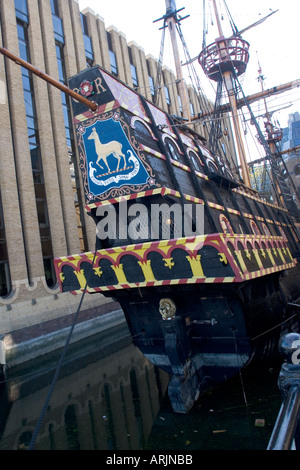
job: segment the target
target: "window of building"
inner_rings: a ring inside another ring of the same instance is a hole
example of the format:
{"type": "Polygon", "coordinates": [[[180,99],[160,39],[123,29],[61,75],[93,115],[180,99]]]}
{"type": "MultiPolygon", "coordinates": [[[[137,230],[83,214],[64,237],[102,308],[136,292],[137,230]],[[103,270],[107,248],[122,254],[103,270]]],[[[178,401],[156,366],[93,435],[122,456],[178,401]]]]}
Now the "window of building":
{"type": "Polygon", "coordinates": [[[8,296],[11,291],[11,281],[9,265],[7,247],[5,229],[3,213],[2,209],[2,205],[1,196],[0,197],[0,296],[3,297],[8,296]]]}
{"type": "Polygon", "coordinates": [[[147,65],[148,77],[150,89],[150,91],[153,98],[155,94],[155,83],[153,78],[150,72],[150,68],[149,63],[147,60],[147,65]]]}
{"type": "Polygon", "coordinates": [[[298,138],[300,137],[300,121],[297,121],[292,123],[292,137],[293,139],[298,138]]]}
{"type": "Polygon", "coordinates": [[[134,64],[132,53],[132,51],[130,47],[128,47],[129,56],[130,62],[131,73],[133,85],[136,89],[138,86],[138,81],[136,68],[134,64]]]}
{"type": "Polygon", "coordinates": [[[52,15],[60,16],[59,15],[58,3],[57,0],[50,0],[51,9],[52,15]]]}
{"type": "Polygon", "coordinates": [[[294,171],[296,176],[300,175],[300,164],[298,164],[294,167],[294,171]]]}
{"type": "Polygon", "coordinates": [[[168,106],[172,105],[171,104],[171,101],[168,88],[166,85],[164,86],[166,101],[168,106]]]}
{"type": "Polygon", "coordinates": [[[183,109],[180,95],[178,93],[178,101],[181,114],[183,111],[183,109]]]}
{"type": "Polygon", "coordinates": [[[87,19],[85,15],[81,13],[81,22],[83,35],[85,51],[86,58],[87,62],[87,65],[91,67],[93,64],[94,60],[94,56],[93,51],[91,38],[89,37],[88,30],[87,19]]]}
{"type": "Polygon", "coordinates": [[[149,75],[148,78],[149,79],[150,91],[153,98],[155,94],[155,88],[154,81],[151,75],[149,75]]]}
{"type": "Polygon", "coordinates": [[[190,102],[190,110],[191,116],[195,116],[195,113],[193,103],[190,102]]]}
{"type": "Polygon", "coordinates": [[[118,70],[116,56],[113,50],[112,43],[111,35],[110,32],[107,32],[107,39],[109,51],[109,55],[111,68],[111,72],[116,76],[118,75],[118,70]]]}
{"type": "MultiPolygon", "coordinates": [[[[32,168],[32,172],[35,191],[37,213],[39,224],[41,244],[43,257],[46,282],[49,287],[53,287],[56,283],[55,273],[53,265],[53,254],[47,204],[46,195],[44,184],[42,160],[41,155],[39,139],[39,134],[37,116],[35,107],[34,90],[31,72],[22,67],[23,91],[24,95],[28,134],[32,168]],[[49,264],[53,267],[49,271],[49,264]]],[[[27,23],[22,21],[17,16],[17,27],[19,46],[19,53],[21,58],[30,63],[29,39],[28,41],[27,23]]]]}
{"type": "Polygon", "coordinates": [[[16,17],[22,21],[26,23],[28,23],[29,19],[28,20],[28,15],[27,0],[15,0],[15,7],[16,17]]]}
{"type": "MultiPolygon", "coordinates": [[[[88,251],[87,240],[84,217],[84,212],[80,186],[80,177],[77,165],[75,159],[75,147],[70,106],[70,99],[66,94],[62,92],[61,95],[66,137],[69,153],[70,173],[72,180],[74,195],[74,202],[77,219],[78,233],[82,252],[88,251]]],[[[64,45],[58,41],[56,41],[56,52],[59,80],[62,84],[67,85],[66,68],[64,54],[64,45]]]]}

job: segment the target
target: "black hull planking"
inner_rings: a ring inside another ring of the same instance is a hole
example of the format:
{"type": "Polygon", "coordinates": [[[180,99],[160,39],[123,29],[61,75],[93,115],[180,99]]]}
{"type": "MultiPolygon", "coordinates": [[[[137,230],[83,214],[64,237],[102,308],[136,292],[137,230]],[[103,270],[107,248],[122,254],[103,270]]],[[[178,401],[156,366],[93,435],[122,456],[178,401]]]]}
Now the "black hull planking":
{"type": "Polygon", "coordinates": [[[299,331],[299,308],[287,305],[297,301],[298,291],[297,287],[300,271],[298,267],[286,274],[277,273],[266,278],[249,281],[237,286],[223,284],[219,285],[174,286],[150,288],[118,292],[114,297],[122,306],[134,343],[150,361],[170,374],[171,378],[168,391],[173,410],[185,414],[193,405],[198,396],[208,388],[224,382],[247,366],[266,363],[277,354],[279,337],[283,334],[292,331],[299,331]],[[164,301],[174,306],[174,315],[164,319],[161,314],[161,306],[164,301]]]}

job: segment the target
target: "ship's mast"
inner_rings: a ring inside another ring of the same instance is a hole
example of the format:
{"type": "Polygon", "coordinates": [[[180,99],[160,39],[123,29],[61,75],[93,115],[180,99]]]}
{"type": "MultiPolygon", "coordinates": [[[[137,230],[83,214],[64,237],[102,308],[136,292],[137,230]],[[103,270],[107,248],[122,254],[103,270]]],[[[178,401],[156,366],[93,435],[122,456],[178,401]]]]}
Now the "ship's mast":
{"type": "MultiPolygon", "coordinates": [[[[182,17],[178,17],[178,12],[183,10],[184,8],[177,10],[175,0],[165,0],[166,6],[166,14],[162,17],[157,20],[153,21],[156,22],[163,19],[165,23],[161,29],[168,28],[170,35],[171,42],[172,46],[176,72],[176,82],[178,83],[178,87],[179,95],[181,100],[182,108],[182,115],[184,119],[190,121],[190,114],[189,101],[186,87],[184,82],[181,63],[177,38],[177,25],[180,25],[180,21],[181,21],[189,16],[182,17]]],[[[163,43],[162,48],[163,50],[163,43]]],[[[163,37],[164,40],[164,34],[163,37]]]]}
{"type": "MultiPolygon", "coordinates": [[[[268,110],[266,99],[264,97],[265,115],[265,123],[264,123],[267,135],[266,139],[269,146],[272,157],[275,162],[278,153],[277,149],[276,144],[282,140],[283,134],[281,129],[276,129],[273,124],[271,120],[271,115],[268,110]]],[[[264,92],[264,77],[262,73],[262,69],[260,64],[258,60],[258,74],[259,72],[258,80],[261,85],[262,92],[264,92]]],[[[277,193],[279,196],[282,206],[284,203],[282,192],[278,183],[275,178],[274,184],[275,182],[277,193]]]]}
{"type": "Polygon", "coordinates": [[[249,168],[248,168],[244,143],[239,121],[236,94],[236,87],[235,78],[245,72],[246,67],[249,59],[249,54],[248,52],[249,44],[239,37],[231,37],[229,40],[224,37],[217,5],[215,0],[211,0],[212,2],[217,24],[219,36],[214,43],[204,49],[199,56],[199,62],[208,77],[218,82],[223,81],[227,92],[231,110],[233,126],[238,150],[238,154],[242,172],[243,179],[246,186],[251,187],[249,168]]]}

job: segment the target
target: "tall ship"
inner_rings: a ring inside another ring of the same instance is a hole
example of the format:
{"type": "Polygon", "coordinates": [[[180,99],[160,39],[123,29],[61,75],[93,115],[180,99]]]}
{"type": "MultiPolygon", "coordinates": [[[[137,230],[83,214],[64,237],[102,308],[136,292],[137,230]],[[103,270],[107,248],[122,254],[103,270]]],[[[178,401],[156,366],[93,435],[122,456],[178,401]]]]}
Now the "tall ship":
{"type": "MultiPolygon", "coordinates": [[[[86,69],[69,80],[69,89],[83,100],[72,99],[74,127],[87,211],[95,222],[95,251],[55,259],[56,274],[63,292],[102,294],[116,300],[123,309],[133,342],[150,361],[170,374],[168,391],[173,411],[187,413],[204,390],[228,379],[248,365],[272,356],[283,332],[299,330],[300,287],[299,280],[299,212],[297,204],[282,173],[279,146],[281,132],[267,119],[265,131],[261,131],[251,110],[250,100],[243,93],[239,79],[246,69],[249,58],[249,44],[236,29],[229,38],[223,34],[215,0],[209,0],[215,13],[219,37],[210,45],[205,45],[197,58],[205,73],[217,86],[216,103],[207,119],[211,127],[208,140],[193,129],[193,119],[203,119],[205,114],[191,118],[185,99],[185,88],[181,89],[183,118],[170,115],[99,66],[86,69]],[[239,106],[247,106],[257,130],[271,177],[271,197],[259,192],[251,186],[251,175],[246,159],[238,112],[239,106]],[[233,134],[239,160],[236,171],[233,167],[234,155],[226,157],[220,152],[220,111],[231,112],[233,134]],[[221,97],[225,91],[228,96],[228,105],[221,105],[221,97]]],[[[178,84],[182,85],[182,65],[178,56],[176,37],[182,19],[173,0],[166,0],[166,13],[162,18],[164,31],[169,29],[173,44],[178,84]]]]}

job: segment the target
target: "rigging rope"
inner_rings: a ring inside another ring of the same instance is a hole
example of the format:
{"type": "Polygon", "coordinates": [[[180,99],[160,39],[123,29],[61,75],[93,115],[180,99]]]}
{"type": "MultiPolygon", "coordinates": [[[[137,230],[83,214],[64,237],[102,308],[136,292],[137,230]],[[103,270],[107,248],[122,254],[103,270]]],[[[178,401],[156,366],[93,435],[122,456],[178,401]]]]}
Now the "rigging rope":
{"type": "Polygon", "coordinates": [[[232,30],[234,35],[238,35],[238,29],[236,25],[235,24],[229,9],[227,5],[226,0],[224,0],[224,3],[227,13],[230,23],[232,30]]]}
{"type": "Polygon", "coordinates": [[[162,68],[162,64],[164,51],[165,36],[166,24],[166,19],[164,19],[164,22],[162,30],[162,36],[160,50],[158,65],[157,71],[157,75],[155,85],[154,96],[153,98],[153,102],[156,106],[158,103],[158,96],[162,88],[160,85],[161,81],[162,68]]]}
{"type": "Polygon", "coordinates": [[[33,450],[35,445],[36,440],[46,412],[47,408],[55,386],[60,370],[68,348],[78,317],[83,301],[87,288],[90,275],[95,261],[97,250],[97,241],[96,243],[94,255],[87,278],[85,286],[75,315],[68,335],[61,355],[54,374],[53,379],[46,398],[40,415],[29,445],[27,450],[33,450]]]}

